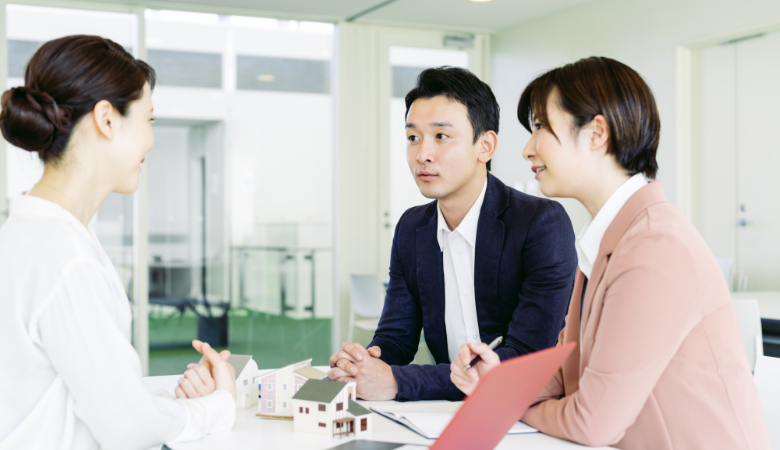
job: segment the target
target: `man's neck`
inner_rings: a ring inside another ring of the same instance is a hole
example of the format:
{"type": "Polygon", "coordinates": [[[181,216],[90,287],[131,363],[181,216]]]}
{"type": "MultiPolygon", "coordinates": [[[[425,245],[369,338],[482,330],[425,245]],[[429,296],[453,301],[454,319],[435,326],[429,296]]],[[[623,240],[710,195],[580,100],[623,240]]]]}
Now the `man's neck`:
{"type": "Polygon", "coordinates": [[[487,174],[487,170],[479,172],[471,181],[456,191],[444,198],[438,200],[438,205],[450,230],[455,230],[460,224],[468,213],[479,197],[485,184],[487,174]]]}

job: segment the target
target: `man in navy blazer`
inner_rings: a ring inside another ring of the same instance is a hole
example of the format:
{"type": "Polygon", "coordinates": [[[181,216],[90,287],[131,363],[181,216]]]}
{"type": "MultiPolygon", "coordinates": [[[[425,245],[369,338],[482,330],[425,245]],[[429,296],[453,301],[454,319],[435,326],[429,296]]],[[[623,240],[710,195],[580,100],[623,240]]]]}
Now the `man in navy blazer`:
{"type": "Polygon", "coordinates": [[[396,225],[391,256],[390,277],[385,304],[377,331],[368,349],[350,342],[331,358],[330,380],[356,381],[358,397],[374,400],[461,400],[464,394],[450,381],[450,366],[461,344],[469,342],[491,342],[500,335],[505,339],[496,351],[502,360],[554,346],[562,328],[572,288],[577,261],[572,225],[561,204],[512,190],[488,172],[497,145],[498,105],[489,87],[465,69],[441,68],[425,70],[419,77],[417,87],[406,96],[408,155],[409,167],[423,195],[436,201],[407,210],[396,225]],[[418,349],[422,330],[436,365],[410,365],[418,349]]]}

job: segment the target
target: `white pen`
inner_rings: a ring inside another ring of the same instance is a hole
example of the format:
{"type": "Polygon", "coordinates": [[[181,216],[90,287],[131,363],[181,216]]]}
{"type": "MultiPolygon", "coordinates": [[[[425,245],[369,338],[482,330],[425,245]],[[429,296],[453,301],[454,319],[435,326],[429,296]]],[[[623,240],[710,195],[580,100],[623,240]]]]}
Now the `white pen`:
{"type": "MultiPolygon", "coordinates": [[[[463,370],[466,371],[476,364],[478,362],[482,359],[480,355],[478,355],[466,366],[465,366],[463,370]]],[[[489,349],[493,350],[502,342],[503,338],[504,337],[500,336],[499,337],[489,344],[489,349]]]]}

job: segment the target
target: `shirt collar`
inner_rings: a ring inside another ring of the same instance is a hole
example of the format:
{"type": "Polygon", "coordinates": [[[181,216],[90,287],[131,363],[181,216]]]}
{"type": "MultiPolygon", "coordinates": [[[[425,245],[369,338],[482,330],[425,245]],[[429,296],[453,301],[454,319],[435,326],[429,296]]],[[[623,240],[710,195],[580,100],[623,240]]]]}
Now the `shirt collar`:
{"type": "Polygon", "coordinates": [[[475,248],[479,216],[486,192],[487,184],[487,176],[481,193],[464,218],[455,230],[450,231],[437,201],[437,209],[438,220],[437,229],[437,240],[442,251],[442,239],[448,236],[452,233],[457,233],[463,237],[469,244],[473,248],[475,248]]]}
{"type": "Polygon", "coordinates": [[[640,173],[633,176],[619,187],[610,197],[594,218],[585,225],[577,237],[576,244],[580,269],[589,279],[597,256],[601,242],[605,233],[621,209],[633,194],[649,183],[644,175],[640,173]]]}

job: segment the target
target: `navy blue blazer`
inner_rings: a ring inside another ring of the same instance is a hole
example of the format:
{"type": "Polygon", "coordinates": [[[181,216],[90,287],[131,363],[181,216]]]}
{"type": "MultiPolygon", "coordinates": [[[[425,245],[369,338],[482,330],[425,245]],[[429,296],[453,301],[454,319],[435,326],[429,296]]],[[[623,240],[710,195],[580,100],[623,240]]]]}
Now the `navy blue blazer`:
{"type": "MultiPolygon", "coordinates": [[[[502,360],[554,346],[563,325],[573,287],[577,261],[574,232],[569,218],[560,203],[524,194],[508,187],[488,173],[488,184],[478,223],[474,267],[474,289],[480,337],[486,344],[503,335],[505,340],[496,351],[502,360]]],[[[442,255],[437,238],[437,205],[436,201],[406,211],[397,224],[392,246],[389,285],[379,325],[371,344],[381,347],[381,359],[390,365],[398,384],[397,401],[435,400],[462,400],[464,395],[451,381],[445,321],[445,294],[442,255]],[[436,365],[410,365],[418,350],[421,328],[436,365]]]]}

